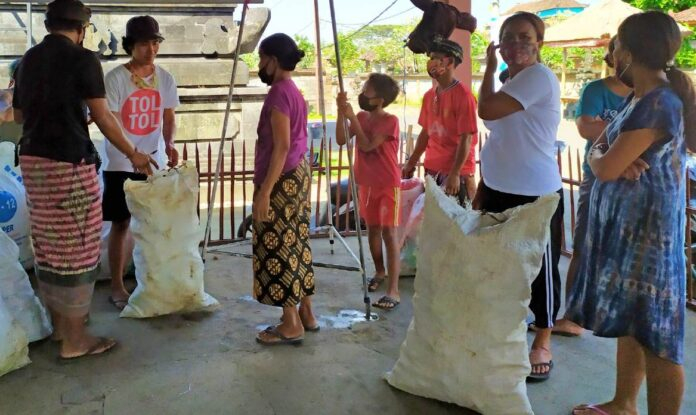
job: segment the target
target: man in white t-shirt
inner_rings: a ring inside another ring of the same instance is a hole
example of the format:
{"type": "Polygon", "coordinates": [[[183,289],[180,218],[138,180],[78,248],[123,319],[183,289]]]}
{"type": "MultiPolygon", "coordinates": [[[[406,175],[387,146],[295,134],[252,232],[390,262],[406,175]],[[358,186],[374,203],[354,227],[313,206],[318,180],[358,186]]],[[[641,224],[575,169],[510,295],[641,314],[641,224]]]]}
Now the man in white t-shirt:
{"type": "MultiPolygon", "coordinates": [[[[123,39],[123,48],[132,57],[129,62],[114,69],[106,75],[107,98],[110,109],[120,121],[124,131],[139,151],[149,154],[162,166],[178,164],[178,153],[174,146],[175,120],[175,109],[179,104],[176,84],[172,76],[154,63],[160,44],[164,39],[159,32],[159,26],[156,20],[149,16],[138,16],[129,20],[126,27],[126,35],[123,39]]],[[[127,179],[145,180],[147,176],[134,173],[130,161],[107,141],[106,150],[108,160],[104,172],[103,219],[112,222],[109,240],[109,263],[112,276],[110,303],[120,310],[128,303],[129,294],[122,283],[126,259],[132,256],[133,242],[129,233],[130,213],[127,208],[123,186],[127,179]]]]}

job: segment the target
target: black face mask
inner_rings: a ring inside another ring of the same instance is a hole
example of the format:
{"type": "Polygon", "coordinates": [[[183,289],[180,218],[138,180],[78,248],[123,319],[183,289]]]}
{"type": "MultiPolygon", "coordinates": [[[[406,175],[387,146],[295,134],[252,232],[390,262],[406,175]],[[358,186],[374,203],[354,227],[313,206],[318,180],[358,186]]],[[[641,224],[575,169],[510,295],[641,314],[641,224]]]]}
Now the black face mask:
{"type": "Polygon", "coordinates": [[[261,68],[258,72],[258,76],[262,82],[270,86],[273,82],[274,78],[274,75],[269,74],[266,70],[268,64],[261,68]]]}
{"type": "Polygon", "coordinates": [[[377,107],[377,105],[372,105],[368,102],[373,98],[368,98],[364,93],[360,93],[358,97],[358,101],[359,105],[360,108],[365,111],[370,112],[374,111],[377,107]]]}

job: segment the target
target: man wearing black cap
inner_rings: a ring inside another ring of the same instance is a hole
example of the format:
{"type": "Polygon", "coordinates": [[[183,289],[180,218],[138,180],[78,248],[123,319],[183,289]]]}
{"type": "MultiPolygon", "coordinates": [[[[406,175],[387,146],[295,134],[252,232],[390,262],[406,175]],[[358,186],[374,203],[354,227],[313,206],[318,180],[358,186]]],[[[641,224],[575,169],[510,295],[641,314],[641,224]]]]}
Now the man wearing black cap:
{"type": "Polygon", "coordinates": [[[436,85],[425,94],[418,123],[422,128],[412,154],[403,168],[403,178],[411,177],[420,158],[425,153],[424,166],[427,174],[433,177],[439,186],[443,186],[447,194],[457,197],[462,206],[473,199],[476,188],[474,177],[476,167],[474,149],[478,139],[476,108],[477,104],[471,91],[454,78],[454,69],[462,62],[463,54],[461,46],[451,40],[436,38],[431,44],[429,52],[428,73],[436,81],[436,85]]]}
{"type": "MultiPolygon", "coordinates": [[[[170,74],[154,63],[160,44],[164,39],[160,33],[157,21],[149,16],[138,16],[130,19],[126,26],[126,34],[121,45],[131,57],[130,61],[113,69],[106,77],[106,88],[109,107],[119,120],[126,134],[141,151],[152,155],[163,167],[166,156],[169,167],[178,164],[178,153],[174,145],[175,119],[175,108],[179,103],[176,83],[170,74]]],[[[103,174],[104,179],[103,216],[105,221],[112,221],[109,243],[109,262],[111,273],[111,295],[108,301],[121,311],[127,303],[129,295],[123,284],[123,276],[126,260],[132,256],[133,244],[129,234],[130,213],[127,208],[123,186],[126,179],[143,180],[147,177],[132,170],[130,163],[112,146],[107,143],[106,150],[108,161],[103,174]]]]}
{"type": "Polygon", "coordinates": [[[87,107],[92,119],[109,141],[137,172],[152,174],[151,164],[156,165],[149,155],[139,151],[124,135],[118,122],[108,108],[101,65],[95,54],[80,46],[91,16],[90,10],[77,0],[56,0],[47,5],[45,25],[49,33],[41,43],[26,52],[15,74],[15,88],[13,102],[15,122],[23,123],[23,133],[19,145],[19,157],[29,204],[32,239],[35,255],[35,269],[40,294],[51,314],[54,327],[54,340],[61,341],[60,358],[71,359],[102,353],[114,347],[114,339],[92,337],[85,329],[85,321],[89,311],[100,260],[101,213],[100,192],[97,174],[99,157],[90,139],[87,124],[87,107]]]}

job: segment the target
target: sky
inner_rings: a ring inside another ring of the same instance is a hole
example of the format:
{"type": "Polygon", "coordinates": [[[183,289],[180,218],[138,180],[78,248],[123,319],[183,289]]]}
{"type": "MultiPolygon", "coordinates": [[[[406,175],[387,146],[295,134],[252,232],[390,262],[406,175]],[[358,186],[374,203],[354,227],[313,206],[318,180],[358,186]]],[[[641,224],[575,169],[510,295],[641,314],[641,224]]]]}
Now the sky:
{"type": "MultiPolygon", "coordinates": [[[[264,6],[271,9],[271,20],[264,36],[279,32],[283,32],[291,36],[298,34],[304,35],[314,42],[314,0],[264,0],[264,6]]],[[[371,20],[391,4],[395,0],[334,0],[339,31],[353,31],[371,20]]],[[[419,19],[422,13],[419,9],[415,8],[409,0],[396,0],[395,4],[378,19],[374,24],[403,24],[415,19],[419,19]]],[[[329,5],[329,0],[319,0],[322,42],[332,40],[329,5]]],[[[472,12],[478,20],[480,28],[491,19],[490,1],[484,0],[472,0],[472,12]]],[[[504,11],[521,2],[517,0],[501,0],[500,10],[504,11]]],[[[592,3],[598,0],[587,0],[583,3],[592,3]]]]}

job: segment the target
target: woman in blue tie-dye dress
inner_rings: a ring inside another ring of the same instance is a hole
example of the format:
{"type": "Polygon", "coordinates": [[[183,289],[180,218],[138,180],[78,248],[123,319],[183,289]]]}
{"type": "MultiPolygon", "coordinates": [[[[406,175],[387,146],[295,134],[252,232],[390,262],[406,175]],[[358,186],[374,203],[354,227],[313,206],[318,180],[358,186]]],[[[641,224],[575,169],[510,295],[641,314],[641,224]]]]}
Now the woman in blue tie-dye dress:
{"type": "Polygon", "coordinates": [[[686,75],[673,67],[672,59],[680,47],[681,39],[678,27],[672,18],[660,12],[647,12],[630,16],[620,27],[618,44],[614,56],[621,80],[635,91],[592,149],[588,161],[598,180],[592,188],[588,229],[580,266],[569,300],[567,317],[601,337],[618,338],[616,392],[613,400],[604,404],[578,406],[573,413],[578,415],[637,414],[637,395],[643,380],[647,377],[649,414],[678,415],[684,387],[683,359],[685,304],[685,259],[684,252],[686,147],[696,141],[694,88],[686,75]]]}

